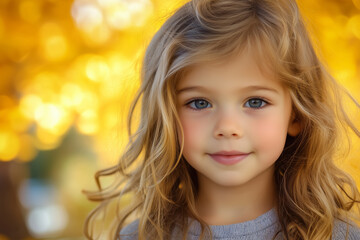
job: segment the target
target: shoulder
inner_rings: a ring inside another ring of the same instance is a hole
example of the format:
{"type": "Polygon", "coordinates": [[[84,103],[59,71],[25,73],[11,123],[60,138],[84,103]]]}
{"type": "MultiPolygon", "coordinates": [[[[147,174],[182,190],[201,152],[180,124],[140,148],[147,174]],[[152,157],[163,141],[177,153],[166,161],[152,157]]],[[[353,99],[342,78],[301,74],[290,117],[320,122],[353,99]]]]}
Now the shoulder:
{"type": "Polygon", "coordinates": [[[119,236],[119,240],[133,240],[138,239],[138,228],[139,220],[137,219],[124,227],[120,232],[119,236]]]}
{"type": "Polygon", "coordinates": [[[348,240],[360,240],[360,228],[354,222],[350,222],[349,224],[340,220],[335,220],[334,227],[332,235],[333,235],[332,238],[334,240],[341,240],[345,239],[347,230],[348,227],[348,240]]]}

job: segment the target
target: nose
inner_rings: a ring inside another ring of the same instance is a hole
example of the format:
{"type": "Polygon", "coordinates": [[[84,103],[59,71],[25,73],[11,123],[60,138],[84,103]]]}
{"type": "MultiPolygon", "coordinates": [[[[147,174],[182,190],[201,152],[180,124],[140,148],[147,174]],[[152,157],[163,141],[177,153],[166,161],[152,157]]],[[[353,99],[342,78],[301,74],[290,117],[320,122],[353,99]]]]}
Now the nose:
{"type": "Polygon", "coordinates": [[[244,129],[242,125],[243,124],[238,114],[234,111],[227,111],[229,112],[224,112],[220,113],[217,117],[216,126],[215,124],[214,133],[214,137],[217,138],[240,138],[242,137],[244,133],[244,129]]]}

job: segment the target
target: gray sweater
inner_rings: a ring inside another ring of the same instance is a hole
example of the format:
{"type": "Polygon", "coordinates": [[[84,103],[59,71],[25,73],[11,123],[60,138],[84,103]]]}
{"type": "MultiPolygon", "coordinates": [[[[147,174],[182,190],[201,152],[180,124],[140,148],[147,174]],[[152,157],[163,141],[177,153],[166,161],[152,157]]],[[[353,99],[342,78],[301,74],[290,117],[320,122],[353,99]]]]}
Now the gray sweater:
{"type": "MultiPolygon", "coordinates": [[[[214,240],[271,240],[274,235],[281,229],[275,207],[269,211],[258,217],[256,219],[240,223],[228,225],[214,225],[210,226],[212,231],[214,240]]],[[[131,223],[121,230],[120,234],[129,234],[129,236],[121,236],[120,240],[133,240],[138,239],[137,231],[138,225],[138,220],[136,220],[131,223]]],[[[333,229],[332,240],[345,240],[347,224],[341,221],[337,220],[333,229]]],[[[201,231],[201,226],[196,220],[190,226],[187,238],[189,240],[194,240],[199,238],[201,231]]],[[[360,228],[354,224],[349,226],[349,234],[348,240],[360,240],[360,228]]],[[[173,232],[173,239],[182,239],[180,229],[175,228],[173,232]]],[[[280,240],[284,239],[282,234],[280,232],[275,239],[280,240]]]]}

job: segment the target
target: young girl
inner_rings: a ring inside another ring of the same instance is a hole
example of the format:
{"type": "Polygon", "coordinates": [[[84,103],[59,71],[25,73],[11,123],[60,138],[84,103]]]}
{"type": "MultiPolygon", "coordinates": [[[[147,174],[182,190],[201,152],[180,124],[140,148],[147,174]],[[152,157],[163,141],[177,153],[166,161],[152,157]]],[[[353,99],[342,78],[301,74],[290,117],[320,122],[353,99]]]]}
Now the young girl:
{"type": "MultiPolygon", "coordinates": [[[[88,239],[93,239],[93,222],[98,214],[110,203],[131,195],[131,202],[116,212],[117,216],[113,223],[111,237],[115,239],[312,239],[360,239],[360,231],[354,221],[359,221],[359,213],[350,210],[358,206],[360,195],[353,178],[334,164],[334,157],[343,143],[340,133],[349,126],[360,138],[360,133],[343,109],[340,93],[345,93],[326,70],[315,53],[297,6],[295,0],[191,0],[169,18],[154,37],[147,50],[142,69],[142,84],[132,106],[128,120],[130,141],[117,166],[97,172],[96,181],[100,176],[113,175],[117,178],[111,187],[104,189],[99,186],[99,192],[87,192],[89,200],[103,201],[89,216],[85,224],[85,233],[88,239]],[[137,131],[131,135],[131,121],[135,107],[141,98],[141,119],[137,131]],[[138,219],[127,225],[134,217],[138,219]]],[[[359,104],[352,98],[353,102],[360,108],[359,104]]]]}

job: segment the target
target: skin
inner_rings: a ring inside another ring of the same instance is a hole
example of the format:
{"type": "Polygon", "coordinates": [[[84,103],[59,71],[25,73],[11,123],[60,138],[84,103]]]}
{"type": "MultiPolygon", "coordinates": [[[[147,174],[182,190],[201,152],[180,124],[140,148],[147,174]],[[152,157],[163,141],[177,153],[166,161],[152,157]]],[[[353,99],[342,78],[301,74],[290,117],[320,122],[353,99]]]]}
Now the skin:
{"type": "Polygon", "coordinates": [[[184,134],[184,148],[183,155],[187,162],[197,171],[199,186],[199,196],[196,203],[198,212],[202,219],[209,225],[227,225],[252,220],[265,213],[276,206],[276,193],[274,177],[274,164],[283,150],[287,134],[294,136],[299,132],[299,124],[293,120],[292,105],[289,93],[278,80],[270,74],[262,74],[251,52],[247,51],[222,63],[205,63],[194,66],[177,84],[177,107],[184,134]],[[223,165],[213,160],[209,154],[221,151],[231,151],[234,150],[250,154],[245,159],[233,165],[223,165]],[[202,87],[183,90],[195,86],[202,87]],[[261,88],[268,88],[273,90],[259,89],[261,88]]]}

